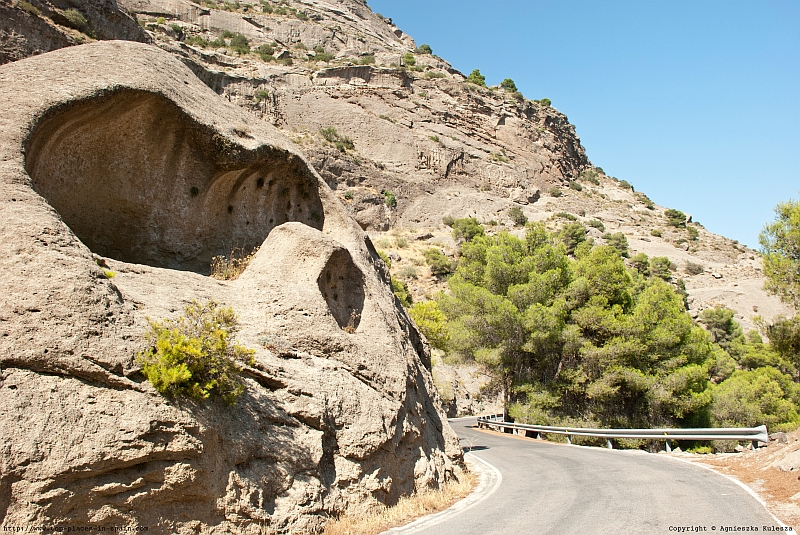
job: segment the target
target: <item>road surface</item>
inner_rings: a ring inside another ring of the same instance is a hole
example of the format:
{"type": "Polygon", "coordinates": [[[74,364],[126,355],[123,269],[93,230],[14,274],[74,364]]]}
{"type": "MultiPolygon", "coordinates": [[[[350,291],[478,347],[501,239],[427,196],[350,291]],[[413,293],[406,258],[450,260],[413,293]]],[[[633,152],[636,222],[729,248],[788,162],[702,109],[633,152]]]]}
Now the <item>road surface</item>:
{"type": "Polygon", "coordinates": [[[495,467],[502,475],[502,481],[495,492],[474,506],[435,525],[413,530],[416,535],[598,534],[644,534],[758,532],[786,529],[750,494],[732,480],[696,465],[657,454],[555,444],[477,430],[475,418],[450,421],[464,448],[495,467]]]}

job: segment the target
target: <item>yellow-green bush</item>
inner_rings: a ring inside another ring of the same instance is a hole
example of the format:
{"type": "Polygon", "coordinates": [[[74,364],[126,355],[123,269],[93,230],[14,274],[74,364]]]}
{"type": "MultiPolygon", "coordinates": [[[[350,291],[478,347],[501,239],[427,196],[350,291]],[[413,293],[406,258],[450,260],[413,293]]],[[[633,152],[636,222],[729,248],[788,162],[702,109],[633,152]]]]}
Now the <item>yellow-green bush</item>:
{"type": "Polygon", "coordinates": [[[142,371],[153,386],[163,394],[175,397],[183,396],[198,399],[217,397],[232,405],[244,390],[241,374],[242,369],[237,361],[252,365],[255,351],[236,344],[232,337],[238,329],[235,313],[231,307],[222,307],[211,300],[203,304],[194,301],[186,307],[184,315],[176,319],[150,320],[150,327],[145,336],[151,346],[137,355],[137,361],[142,367],[142,371]]]}

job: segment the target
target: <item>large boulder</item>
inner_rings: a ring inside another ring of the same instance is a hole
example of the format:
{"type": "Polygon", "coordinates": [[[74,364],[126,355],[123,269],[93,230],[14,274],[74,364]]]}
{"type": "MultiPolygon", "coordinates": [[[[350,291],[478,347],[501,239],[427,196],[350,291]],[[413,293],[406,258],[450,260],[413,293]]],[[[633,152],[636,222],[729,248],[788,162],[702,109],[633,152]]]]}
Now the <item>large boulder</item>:
{"type": "Polygon", "coordinates": [[[369,240],[302,155],[276,129],[216,95],[176,58],[147,44],[108,41],[64,49],[0,66],[0,312],[0,523],[6,525],[137,526],[156,533],[250,533],[318,530],[329,516],[363,504],[390,503],[418,488],[436,487],[458,473],[461,449],[443,414],[431,380],[428,347],[391,293],[384,268],[369,240]],[[209,299],[234,308],[240,318],[239,343],[256,350],[255,364],[245,369],[246,390],[235,406],[162,397],[144,378],[134,357],[146,344],[147,318],[177,317],[189,302],[209,299]],[[259,249],[244,274],[233,282],[207,277],[210,259],[234,248],[259,249]]]}

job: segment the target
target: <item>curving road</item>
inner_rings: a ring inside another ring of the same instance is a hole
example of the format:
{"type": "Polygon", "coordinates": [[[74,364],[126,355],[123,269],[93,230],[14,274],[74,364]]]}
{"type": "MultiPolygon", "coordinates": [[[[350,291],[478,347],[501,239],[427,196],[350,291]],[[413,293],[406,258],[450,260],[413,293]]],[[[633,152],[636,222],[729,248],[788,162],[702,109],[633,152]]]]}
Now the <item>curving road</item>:
{"type": "Polygon", "coordinates": [[[477,504],[456,515],[443,515],[436,525],[402,530],[403,534],[445,535],[576,534],[618,534],[725,533],[724,527],[734,528],[733,532],[752,526],[764,533],[764,527],[786,529],[751,494],[729,479],[704,468],[663,455],[554,444],[474,429],[476,418],[450,421],[464,447],[499,470],[503,479],[496,491],[477,504]]]}

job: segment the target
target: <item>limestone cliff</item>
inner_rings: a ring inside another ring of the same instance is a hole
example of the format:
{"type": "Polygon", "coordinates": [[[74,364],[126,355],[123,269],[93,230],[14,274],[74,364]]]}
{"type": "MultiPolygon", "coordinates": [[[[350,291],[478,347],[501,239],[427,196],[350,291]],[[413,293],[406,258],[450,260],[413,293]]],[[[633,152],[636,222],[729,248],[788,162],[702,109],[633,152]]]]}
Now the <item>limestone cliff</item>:
{"type": "Polygon", "coordinates": [[[303,156],[275,128],[219,98],[173,56],[149,45],[116,41],[68,48],[0,66],[0,210],[4,222],[0,239],[0,392],[0,523],[7,525],[139,526],[155,533],[256,533],[311,532],[348,507],[390,502],[416,489],[439,485],[454,475],[462,451],[445,420],[430,377],[428,350],[387,286],[385,268],[368,239],[303,156]],[[143,347],[147,318],[174,317],[192,300],[214,299],[240,314],[239,343],[256,350],[255,364],[245,369],[246,392],[235,406],[164,398],[145,381],[133,358],[143,347]],[[209,259],[232,246],[261,247],[244,275],[232,282],[207,277],[209,259]]]}

